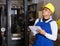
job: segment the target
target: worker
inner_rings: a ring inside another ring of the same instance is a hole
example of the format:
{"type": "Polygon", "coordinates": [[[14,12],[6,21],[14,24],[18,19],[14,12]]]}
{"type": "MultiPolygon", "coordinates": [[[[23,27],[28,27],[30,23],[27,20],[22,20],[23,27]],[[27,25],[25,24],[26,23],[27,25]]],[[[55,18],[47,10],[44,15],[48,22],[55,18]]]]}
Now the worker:
{"type": "Polygon", "coordinates": [[[54,14],[55,10],[55,8],[53,4],[51,3],[47,3],[47,4],[43,6],[42,12],[42,16],[44,17],[41,18],[36,20],[34,25],[37,26],[39,26],[43,29],[41,30],[39,29],[35,30],[39,32],[36,34],[36,38],[33,44],[33,46],[54,46],[54,40],[55,42],[57,38],[58,28],[56,21],[52,19],[52,15],[54,14]]]}

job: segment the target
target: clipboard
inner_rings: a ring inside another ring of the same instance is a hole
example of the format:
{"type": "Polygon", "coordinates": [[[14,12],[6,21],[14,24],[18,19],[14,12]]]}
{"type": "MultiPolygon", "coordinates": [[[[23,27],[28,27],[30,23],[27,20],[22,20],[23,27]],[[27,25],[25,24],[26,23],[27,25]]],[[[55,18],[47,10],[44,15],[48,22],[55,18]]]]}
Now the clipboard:
{"type": "Polygon", "coordinates": [[[33,34],[34,35],[36,35],[38,33],[37,29],[43,30],[42,29],[40,26],[29,26],[29,28],[33,34]]]}

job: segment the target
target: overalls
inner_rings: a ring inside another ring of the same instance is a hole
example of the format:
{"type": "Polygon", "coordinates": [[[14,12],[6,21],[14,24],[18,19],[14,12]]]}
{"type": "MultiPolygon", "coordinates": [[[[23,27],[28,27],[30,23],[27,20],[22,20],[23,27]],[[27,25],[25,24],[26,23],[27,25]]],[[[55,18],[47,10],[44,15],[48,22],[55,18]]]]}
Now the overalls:
{"type": "MultiPolygon", "coordinates": [[[[43,35],[39,33],[37,35],[36,33],[36,38],[34,43],[33,46],[54,46],[54,42],[51,40],[47,38],[43,35]]],[[[48,33],[51,34],[52,34],[51,27],[50,26],[50,22],[54,21],[52,20],[50,20],[50,21],[46,23],[44,22],[39,22],[41,21],[37,22],[36,26],[39,26],[48,33]]]]}

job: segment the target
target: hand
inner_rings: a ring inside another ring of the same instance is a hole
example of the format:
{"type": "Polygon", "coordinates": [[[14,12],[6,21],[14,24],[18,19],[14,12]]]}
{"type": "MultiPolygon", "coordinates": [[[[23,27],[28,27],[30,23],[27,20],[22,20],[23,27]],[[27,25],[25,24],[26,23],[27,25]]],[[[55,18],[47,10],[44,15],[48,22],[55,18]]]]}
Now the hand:
{"type": "Polygon", "coordinates": [[[45,35],[47,33],[43,30],[37,29],[37,30],[40,34],[45,35]]]}

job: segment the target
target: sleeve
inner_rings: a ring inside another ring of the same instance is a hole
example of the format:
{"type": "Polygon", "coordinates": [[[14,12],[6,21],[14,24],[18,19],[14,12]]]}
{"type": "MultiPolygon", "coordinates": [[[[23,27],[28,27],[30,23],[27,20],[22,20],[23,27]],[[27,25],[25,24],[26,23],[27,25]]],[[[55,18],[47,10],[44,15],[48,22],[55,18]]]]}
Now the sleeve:
{"type": "Polygon", "coordinates": [[[34,22],[34,27],[36,25],[39,20],[40,19],[36,19],[35,24],[34,22]]]}
{"type": "Polygon", "coordinates": [[[57,37],[58,29],[57,23],[54,21],[53,20],[50,24],[51,26],[52,34],[50,34],[46,33],[45,35],[47,38],[51,40],[56,41],[57,37]]]}

